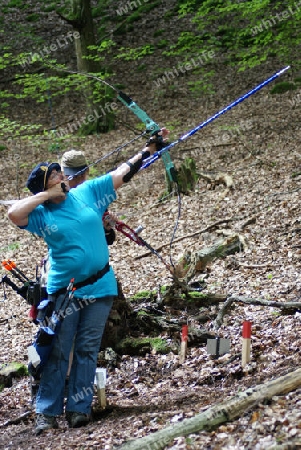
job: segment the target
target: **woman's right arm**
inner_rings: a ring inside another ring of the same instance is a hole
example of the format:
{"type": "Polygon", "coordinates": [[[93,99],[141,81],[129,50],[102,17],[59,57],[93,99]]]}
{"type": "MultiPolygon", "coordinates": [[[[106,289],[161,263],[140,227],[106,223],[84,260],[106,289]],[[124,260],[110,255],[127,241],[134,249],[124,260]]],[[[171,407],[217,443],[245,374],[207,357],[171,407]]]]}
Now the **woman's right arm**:
{"type": "Polygon", "coordinates": [[[62,184],[59,182],[52,186],[48,189],[44,191],[27,198],[20,200],[16,202],[9,208],[8,213],[9,218],[15,225],[24,227],[28,225],[28,217],[31,212],[38,206],[49,200],[57,199],[62,200],[66,198],[66,194],[62,187],[62,184]]]}
{"type": "Polygon", "coordinates": [[[16,202],[9,208],[8,213],[9,218],[15,225],[20,226],[28,226],[28,217],[31,212],[38,206],[42,204],[49,199],[47,191],[44,191],[30,197],[22,199],[16,202]]]}

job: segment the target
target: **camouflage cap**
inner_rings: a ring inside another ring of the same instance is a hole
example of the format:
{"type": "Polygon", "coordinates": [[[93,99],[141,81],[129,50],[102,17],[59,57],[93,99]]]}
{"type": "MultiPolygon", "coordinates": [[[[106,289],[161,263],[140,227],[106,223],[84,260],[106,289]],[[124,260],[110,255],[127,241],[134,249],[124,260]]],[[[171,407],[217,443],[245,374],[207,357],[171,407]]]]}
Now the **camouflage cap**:
{"type": "Polygon", "coordinates": [[[82,151],[80,151],[72,149],[72,150],[65,152],[62,157],[61,162],[61,166],[63,171],[66,176],[73,176],[87,168],[88,168],[88,165],[85,157],[82,151]]]}

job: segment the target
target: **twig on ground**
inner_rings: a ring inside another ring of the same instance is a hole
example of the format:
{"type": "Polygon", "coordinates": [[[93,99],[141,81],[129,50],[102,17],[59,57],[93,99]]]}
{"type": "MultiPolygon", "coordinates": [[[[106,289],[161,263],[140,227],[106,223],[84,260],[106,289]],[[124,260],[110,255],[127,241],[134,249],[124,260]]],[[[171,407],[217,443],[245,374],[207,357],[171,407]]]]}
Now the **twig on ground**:
{"type": "Polygon", "coordinates": [[[26,412],[15,418],[7,420],[7,421],[1,424],[0,423],[0,428],[3,428],[7,426],[12,425],[18,424],[22,421],[26,419],[31,415],[32,415],[33,411],[26,411],[26,412]]]}

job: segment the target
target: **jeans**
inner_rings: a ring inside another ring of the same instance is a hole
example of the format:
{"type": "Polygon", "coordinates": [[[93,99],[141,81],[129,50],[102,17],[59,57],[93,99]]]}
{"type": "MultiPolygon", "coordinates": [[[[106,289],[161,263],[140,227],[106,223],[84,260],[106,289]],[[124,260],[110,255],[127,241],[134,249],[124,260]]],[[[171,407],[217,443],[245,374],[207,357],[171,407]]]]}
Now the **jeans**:
{"type": "MultiPolygon", "coordinates": [[[[74,352],[68,387],[68,394],[66,406],[66,411],[72,411],[90,414],[94,390],[94,380],[98,354],[104,329],[113,301],[113,296],[94,299],[81,299],[73,298],[72,302],[66,310],[59,332],[55,339],[54,346],[42,372],[39,390],[36,401],[36,412],[52,416],[63,414],[65,381],[69,363],[69,355],[74,342],[74,352]]],[[[59,296],[55,304],[60,304],[64,296],[59,296]]]]}

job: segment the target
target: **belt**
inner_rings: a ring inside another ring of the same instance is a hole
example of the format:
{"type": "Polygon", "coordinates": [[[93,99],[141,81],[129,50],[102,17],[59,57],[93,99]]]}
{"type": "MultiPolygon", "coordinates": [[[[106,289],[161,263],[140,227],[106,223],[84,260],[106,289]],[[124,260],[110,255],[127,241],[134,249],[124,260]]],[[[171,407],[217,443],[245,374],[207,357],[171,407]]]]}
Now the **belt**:
{"type": "MultiPolygon", "coordinates": [[[[104,267],[104,268],[100,270],[96,273],[82,281],[74,284],[72,288],[79,289],[83,287],[94,283],[101,278],[110,270],[110,266],[109,261],[104,267]]],[[[58,296],[64,293],[67,289],[67,287],[65,287],[60,289],[53,294],[52,295],[58,296]]]]}

